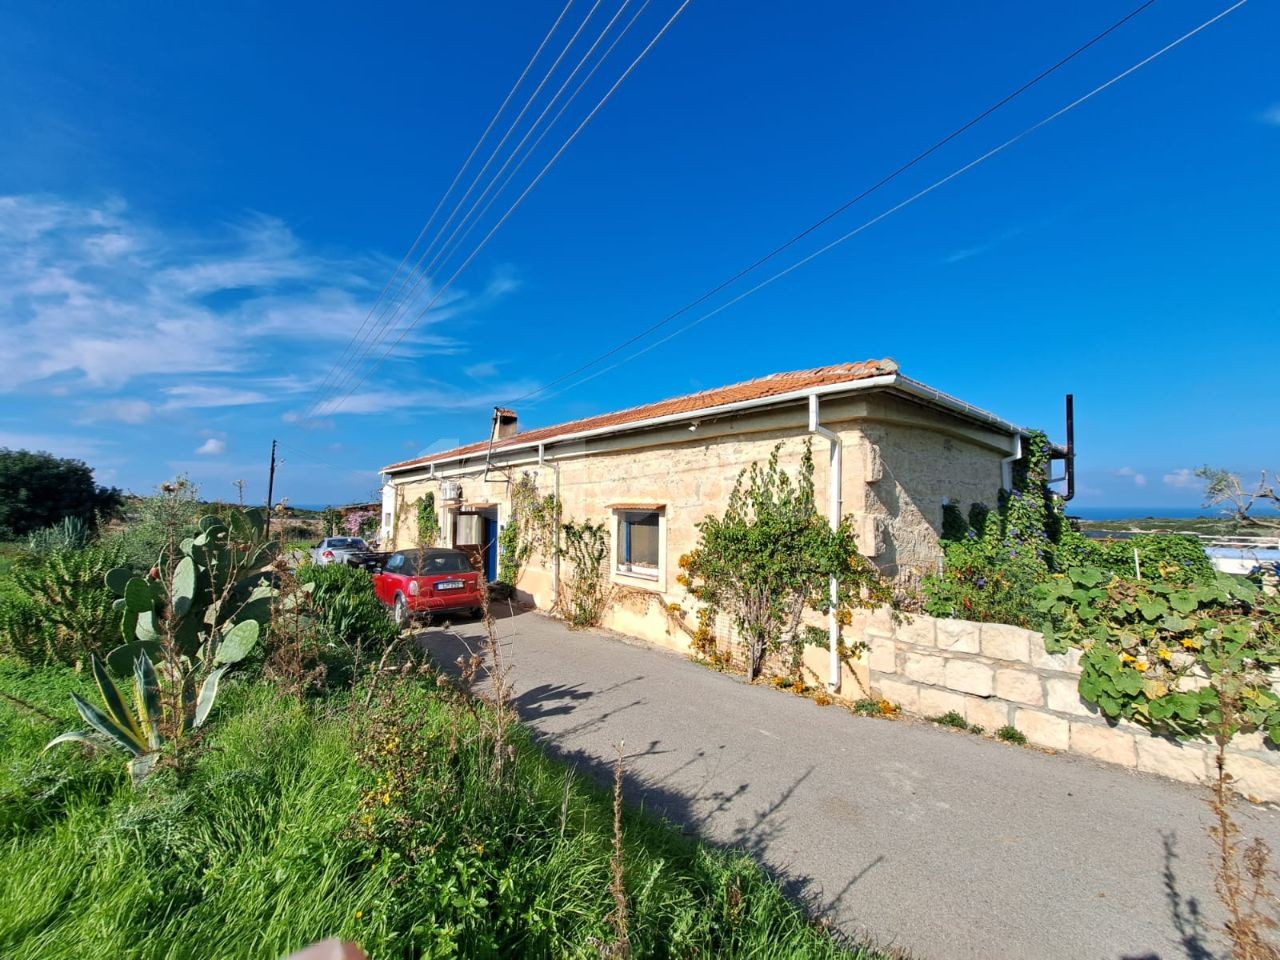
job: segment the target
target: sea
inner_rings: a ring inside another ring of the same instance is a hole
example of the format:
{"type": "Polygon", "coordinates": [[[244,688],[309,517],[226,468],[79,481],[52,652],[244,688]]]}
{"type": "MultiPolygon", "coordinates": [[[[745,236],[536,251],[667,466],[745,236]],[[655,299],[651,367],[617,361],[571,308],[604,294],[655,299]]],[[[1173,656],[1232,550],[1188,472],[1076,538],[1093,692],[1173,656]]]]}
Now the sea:
{"type": "Polygon", "coordinates": [[[1164,519],[1221,518],[1221,513],[1201,507],[1157,506],[1086,506],[1069,503],[1065,505],[1067,515],[1089,520],[1106,521],[1155,518],[1164,519]]]}

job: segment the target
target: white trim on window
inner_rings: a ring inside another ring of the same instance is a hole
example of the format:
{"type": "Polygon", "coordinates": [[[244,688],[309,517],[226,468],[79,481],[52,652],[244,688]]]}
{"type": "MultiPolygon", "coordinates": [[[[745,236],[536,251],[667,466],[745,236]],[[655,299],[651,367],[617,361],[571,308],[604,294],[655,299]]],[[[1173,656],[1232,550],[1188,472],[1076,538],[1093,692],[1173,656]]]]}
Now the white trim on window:
{"type": "Polygon", "coordinates": [[[660,506],[655,508],[631,509],[616,507],[612,509],[612,537],[610,563],[612,579],[621,584],[666,592],[666,560],[667,526],[665,508],[660,506]],[[656,520],[656,541],[637,546],[648,556],[633,556],[631,552],[631,538],[636,526],[648,526],[643,520],[649,516],[656,520]]]}

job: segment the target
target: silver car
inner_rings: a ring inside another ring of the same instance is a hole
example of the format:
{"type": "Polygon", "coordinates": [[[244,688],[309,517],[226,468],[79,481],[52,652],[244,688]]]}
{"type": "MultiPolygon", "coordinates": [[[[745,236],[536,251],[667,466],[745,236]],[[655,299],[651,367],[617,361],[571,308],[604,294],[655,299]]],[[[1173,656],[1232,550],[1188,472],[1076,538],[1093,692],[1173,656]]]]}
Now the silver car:
{"type": "Polygon", "coordinates": [[[369,548],[362,538],[345,536],[343,537],[331,537],[321,540],[310,552],[311,561],[318,565],[323,565],[335,563],[346,563],[354,555],[368,552],[369,548]]]}

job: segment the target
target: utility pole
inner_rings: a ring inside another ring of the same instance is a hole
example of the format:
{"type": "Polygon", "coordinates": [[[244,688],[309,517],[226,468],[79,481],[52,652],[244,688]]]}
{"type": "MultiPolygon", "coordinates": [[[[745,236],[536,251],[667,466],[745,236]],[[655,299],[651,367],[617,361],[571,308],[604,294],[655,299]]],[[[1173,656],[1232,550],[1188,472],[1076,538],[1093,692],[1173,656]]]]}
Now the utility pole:
{"type": "Polygon", "coordinates": [[[277,441],[273,438],[271,449],[266,510],[266,534],[269,539],[271,521],[274,479],[276,468],[277,441]]]}

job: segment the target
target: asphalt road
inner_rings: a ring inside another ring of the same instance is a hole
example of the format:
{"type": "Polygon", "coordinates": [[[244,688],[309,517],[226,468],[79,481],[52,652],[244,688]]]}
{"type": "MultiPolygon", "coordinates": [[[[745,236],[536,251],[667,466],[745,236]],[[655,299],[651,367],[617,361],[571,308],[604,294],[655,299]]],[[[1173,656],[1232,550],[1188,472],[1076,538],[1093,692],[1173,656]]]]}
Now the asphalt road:
{"type": "MultiPolygon", "coordinates": [[[[1225,955],[1214,927],[1220,918],[1210,870],[1209,813],[1200,789],[1074,757],[1050,755],[916,722],[865,718],[712,671],[670,652],[601,632],[574,632],[537,613],[521,613],[497,622],[519,713],[556,755],[607,781],[617,742],[626,741],[626,797],[716,843],[748,849],[818,915],[829,918],[848,934],[899,947],[924,960],[1028,958],[1205,958],[1225,955]]],[[[455,635],[428,630],[422,642],[447,663],[457,656],[462,641],[479,644],[483,625],[462,622],[455,635]]],[[[1247,835],[1259,834],[1280,852],[1280,815],[1240,804],[1247,835]]]]}

